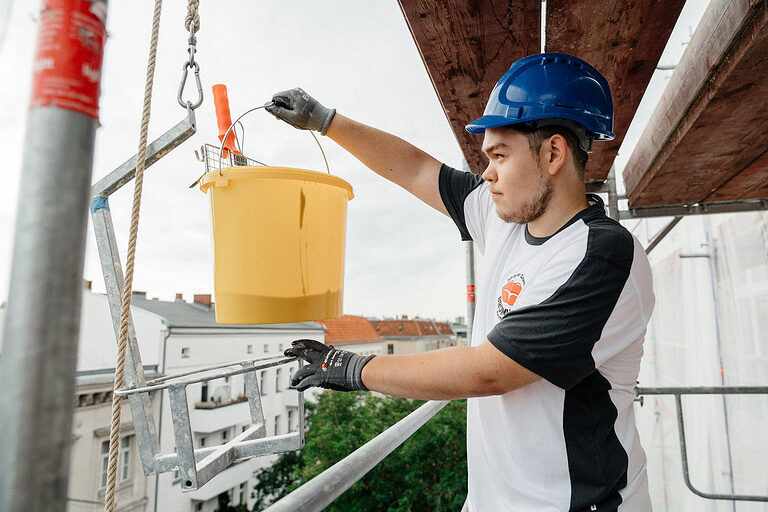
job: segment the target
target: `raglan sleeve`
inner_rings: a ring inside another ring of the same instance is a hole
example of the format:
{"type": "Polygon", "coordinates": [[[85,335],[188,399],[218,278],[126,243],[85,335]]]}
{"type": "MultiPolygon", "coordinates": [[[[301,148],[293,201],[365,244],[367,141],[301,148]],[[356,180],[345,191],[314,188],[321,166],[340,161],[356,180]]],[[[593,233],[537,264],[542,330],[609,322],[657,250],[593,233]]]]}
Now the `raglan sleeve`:
{"type": "Polygon", "coordinates": [[[489,198],[482,178],[478,175],[467,172],[460,171],[443,164],[439,174],[439,189],[442,200],[449,214],[458,228],[461,235],[461,240],[473,240],[484,247],[485,223],[487,219],[489,198]]]}
{"type": "Polygon", "coordinates": [[[622,251],[614,251],[614,256],[608,258],[589,252],[574,265],[561,261],[550,266],[547,277],[533,280],[520,291],[516,300],[527,302],[524,306],[507,312],[488,335],[488,340],[497,348],[519,364],[559,387],[568,390],[590,375],[602,361],[594,349],[598,342],[603,343],[605,334],[610,337],[614,352],[623,348],[634,334],[621,333],[619,324],[626,320],[619,315],[613,315],[614,311],[626,311],[628,302],[633,298],[624,292],[632,262],[632,249],[628,255],[619,255],[622,251]],[[625,303],[619,307],[620,301],[625,303]]]}

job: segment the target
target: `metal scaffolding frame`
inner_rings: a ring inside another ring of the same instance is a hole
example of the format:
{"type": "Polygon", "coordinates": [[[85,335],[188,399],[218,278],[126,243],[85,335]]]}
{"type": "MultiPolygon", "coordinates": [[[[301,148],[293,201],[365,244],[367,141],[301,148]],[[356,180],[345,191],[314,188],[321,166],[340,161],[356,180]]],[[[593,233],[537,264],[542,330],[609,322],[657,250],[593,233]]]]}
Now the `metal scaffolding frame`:
{"type": "MultiPolygon", "coordinates": [[[[294,362],[296,358],[278,355],[221,365],[145,382],[141,356],[132,318],[129,318],[125,374],[125,388],[114,392],[117,396],[127,396],[131,408],[138,448],[145,474],[149,475],[171,471],[178,468],[182,491],[195,491],[236,461],[252,457],[301,449],[304,443],[303,393],[299,393],[299,427],[297,432],[267,437],[260,392],[255,372],[262,369],[294,362]],[[246,393],[249,405],[251,425],[239,435],[223,445],[195,449],[192,434],[186,388],[190,384],[244,373],[246,393]],[[168,390],[176,449],[174,453],[163,454],[153,415],[149,392],[168,390]]],[[[109,196],[131,181],[135,175],[137,159],[136,154],[91,187],[91,213],[115,336],[119,336],[123,275],[108,200],[109,196]]],[[[146,167],[150,166],[197,132],[194,111],[188,105],[186,117],[147,147],[146,167]]]]}

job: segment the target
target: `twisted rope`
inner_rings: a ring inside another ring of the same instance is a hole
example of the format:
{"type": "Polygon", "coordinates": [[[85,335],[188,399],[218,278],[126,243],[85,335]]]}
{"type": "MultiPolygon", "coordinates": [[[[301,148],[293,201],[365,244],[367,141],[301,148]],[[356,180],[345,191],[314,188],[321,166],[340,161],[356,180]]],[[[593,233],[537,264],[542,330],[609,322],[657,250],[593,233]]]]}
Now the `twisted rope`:
{"type": "Polygon", "coordinates": [[[188,5],[188,11],[185,20],[184,25],[187,32],[189,29],[190,22],[194,22],[195,25],[193,30],[196,32],[200,30],[200,20],[198,12],[199,0],[189,0],[188,5]]]}
{"type": "MultiPolygon", "coordinates": [[[[148,127],[150,115],[152,90],[154,75],[162,0],[155,0],[149,56],[147,68],[137,161],[128,248],[121,307],[120,327],[118,341],[118,351],[115,374],[114,391],[124,386],[124,370],[128,333],[135,254],[146,154],[148,127]]],[[[116,507],[115,494],[119,446],[121,398],[113,392],[111,429],[110,434],[107,482],[105,494],[105,512],[114,512],[116,507]]]]}

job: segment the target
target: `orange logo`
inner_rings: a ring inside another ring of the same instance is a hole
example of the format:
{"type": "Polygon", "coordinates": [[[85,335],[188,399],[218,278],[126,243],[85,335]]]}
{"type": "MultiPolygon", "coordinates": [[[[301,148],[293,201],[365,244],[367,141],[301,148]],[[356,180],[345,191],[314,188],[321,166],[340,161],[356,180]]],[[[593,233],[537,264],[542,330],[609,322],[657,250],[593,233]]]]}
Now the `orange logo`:
{"type": "Polygon", "coordinates": [[[516,281],[511,281],[502,288],[502,300],[511,306],[514,304],[519,295],[522,290],[522,285],[516,281]]]}

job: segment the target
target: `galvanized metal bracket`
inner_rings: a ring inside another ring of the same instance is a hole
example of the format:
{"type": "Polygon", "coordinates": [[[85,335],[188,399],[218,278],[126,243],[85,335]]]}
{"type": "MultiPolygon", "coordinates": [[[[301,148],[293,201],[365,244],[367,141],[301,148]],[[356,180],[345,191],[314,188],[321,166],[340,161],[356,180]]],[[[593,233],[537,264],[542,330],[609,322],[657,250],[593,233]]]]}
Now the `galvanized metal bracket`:
{"type": "Polygon", "coordinates": [[[768,502],[768,496],[708,493],[699,490],[691,483],[689,470],[681,395],[690,395],[764,394],[768,395],[768,387],[670,387],[648,388],[636,388],[636,396],[641,398],[645,395],[673,395],[675,399],[678,430],[682,463],[684,481],[689,490],[702,498],[716,500],[743,501],[768,502]]]}
{"type": "MultiPolygon", "coordinates": [[[[142,465],[146,475],[179,470],[183,491],[194,491],[235,462],[246,458],[301,449],[304,443],[304,410],[303,393],[298,394],[299,431],[267,438],[260,392],[255,371],[292,362],[296,359],[280,355],[216,366],[172,376],[165,376],[147,383],[144,377],[142,360],[132,318],[129,317],[124,389],[116,390],[114,394],[127,397],[130,405],[142,465]],[[186,389],[189,384],[243,373],[252,425],[225,445],[194,449],[186,389]],[[176,453],[162,454],[158,435],[153,416],[150,393],[168,389],[176,447],[176,453]]],[[[136,154],[91,187],[91,213],[116,341],[119,336],[122,293],[124,279],[108,199],[115,192],[135,177],[137,159],[136,154]]],[[[149,167],[193,135],[197,131],[193,108],[187,108],[187,116],[148,146],[145,164],[149,167]]]]}
{"type": "Polygon", "coordinates": [[[299,424],[297,432],[267,437],[260,393],[255,372],[270,367],[292,363],[297,358],[278,355],[273,355],[254,359],[221,365],[173,376],[162,377],[149,382],[145,386],[127,388],[115,391],[116,395],[130,397],[147,396],[152,392],[168,389],[176,449],[176,453],[163,455],[156,454],[148,468],[145,464],[145,473],[150,474],[166,472],[178,468],[182,491],[188,492],[198,489],[219,473],[237,461],[252,457],[301,449],[304,444],[304,427],[303,394],[299,392],[299,424]],[[250,414],[251,425],[239,435],[227,443],[218,446],[194,448],[186,387],[191,384],[240,374],[244,374],[250,414]]]}

